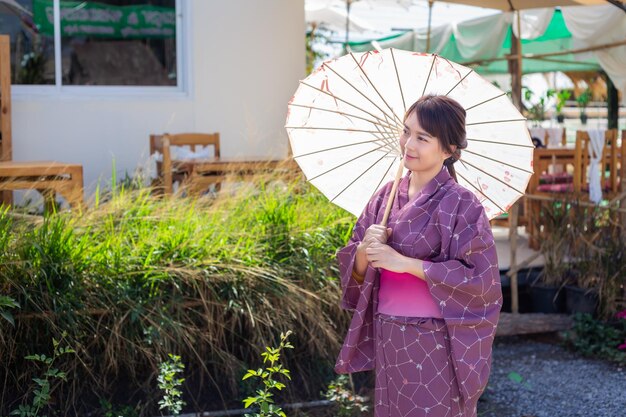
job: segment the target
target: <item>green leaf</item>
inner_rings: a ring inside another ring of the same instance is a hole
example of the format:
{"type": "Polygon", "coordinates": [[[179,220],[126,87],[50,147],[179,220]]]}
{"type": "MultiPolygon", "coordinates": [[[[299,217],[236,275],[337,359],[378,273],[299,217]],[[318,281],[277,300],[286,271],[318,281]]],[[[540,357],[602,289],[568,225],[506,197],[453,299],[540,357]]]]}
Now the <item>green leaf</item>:
{"type": "Polygon", "coordinates": [[[243,402],[244,402],[244,406],[245,408],[249,408],[251,404],[255,403],[257,399],[256,397],[248,397],[250,398],[246,398],[243,402]]]}
{"type": "Polygon", "coordinates": [[[258,376],[257,372],[253,370],[248,370],[247,374],[244,375],[242,379],[243,380],[245,380],[253,376],[258,376]]]}
{"type": "Polygon", "coordinates": [[[523,380],[523,378],[519,373],[515,372],[511,372],[508,374],[508,378],[514,382],[521,383],[523,380]]]}
{"type": "Polygon", "coordinates": [[[13,326],[15,326],[13,315],[10,312],[6,311],[0,311],[0,316],[1,316],[13,326]]]}
{"type": "Polygon", "coordinates": [[[46,380],[41,379],[37,378],[33,378],[33,381],[38,385],[41,387],[48,384],[48,381],[46,380]]]}
{"type": "Polygon", "coordinates": [[[0,306],[11,308],[19,308],[20,304],[10,297],[2,295],[0,295],[0,306]]]}

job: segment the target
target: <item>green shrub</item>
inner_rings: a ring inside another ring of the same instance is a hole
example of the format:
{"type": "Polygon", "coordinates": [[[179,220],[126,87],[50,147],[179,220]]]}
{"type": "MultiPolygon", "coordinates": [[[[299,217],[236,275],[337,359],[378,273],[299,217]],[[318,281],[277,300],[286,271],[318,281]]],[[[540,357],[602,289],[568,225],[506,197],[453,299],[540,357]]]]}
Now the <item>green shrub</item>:
{"type": "Polygon", "coordinates": [[[279,182],[280,178],[258,178],[253,187],[232,193],[224,191],[215,198],[159,198],[146,189],[119,188],[98,195],[98,204],[80,214],[56,213],[42,218],[16,217],[0,211],[0,227],[7,231],[0,240],[0,290],[21,305],[14,329],[6,320],[0,321],[0,380],[8,382],[0,386],[0,398],[11,399],[0,406],[0,415],[6,413],[26,395],[18,382],[35,374],[38,370],[21,360],[28,351],[41,351],[49,339],[67,331],[67,342],[76,349],[78,358],[67,364],[69,398],[59,411],[72,413],[94,409],[102,397],[115,404],[152,404],[141,409],[142,415],[154,415],[160,393],[151,385],[162,358],[172,351],[186,358],[185,384],[194,403],[226,409],[238,396],[241,369],[254,361],[258,346],[267,346],[278,334],[296,326],[303,329],[293,342],[299,348],[285,356],[285,361],[301,380],[296,391],[287,389],[285,395],[316,396],[325,382],[350,318],[339,306],[340,289],[334,252],[348,240],[355,218],[329,201],[305,181],[279,182]]]}
{"type": "Polygon", "coordinates": [[[602,321],[594,319],[591,314],[576,313],[574,316],[574,325],[573,330],[575,334],[572,338],[572,345],[575,350],[585,356],[598,358],[615,362],[621,366],[626,365],[626,351],[617,348],[626,340],[626,319],[614,321],[602,321]]]}
{"type": "Polygon", "coordinates": [[[357,395],[347,387],[349,379],[347,375],[340,375],[328,385],[328,390],[322,396],[334,403],[334,415],[338,417],[354,417],[359,416],[368,411],[368,407],[366,404],[367,398],[357,395]]]}

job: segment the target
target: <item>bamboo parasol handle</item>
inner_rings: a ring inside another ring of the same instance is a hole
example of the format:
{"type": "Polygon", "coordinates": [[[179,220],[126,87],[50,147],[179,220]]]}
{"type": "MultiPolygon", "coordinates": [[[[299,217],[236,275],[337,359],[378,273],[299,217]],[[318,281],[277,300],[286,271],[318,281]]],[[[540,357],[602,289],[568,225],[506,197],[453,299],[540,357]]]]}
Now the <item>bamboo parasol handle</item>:
{"type": "Polygon", "coordinates": [[[404,158],[402,158],[399,165],[394,182],[391,192],[388,199],[386,208],[383,219],[381,223],[382,226],[386,226],[387,224],[391,208],[392,207],[396,192],[400,179],[401,179],[404,165],[404,158]]]}

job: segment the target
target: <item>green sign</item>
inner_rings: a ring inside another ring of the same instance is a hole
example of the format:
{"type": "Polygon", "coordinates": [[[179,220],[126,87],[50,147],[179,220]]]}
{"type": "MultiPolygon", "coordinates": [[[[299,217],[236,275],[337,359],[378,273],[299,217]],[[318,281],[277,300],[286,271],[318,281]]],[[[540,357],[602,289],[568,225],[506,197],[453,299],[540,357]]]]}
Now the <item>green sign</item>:
{"type": "MultiPolygon", "coordinates": [[[[60,1],[61,36],[80,36],[101,37],[121,39],[134,38],[166,38],[175,37],[176,29],[176,9],[149,5],[113,6],[99,3],[70,1],[60,1]]],[[[33,0],[33,21],[41,33],[51,36],[54,34],[54,23],[53,0],[33,0]]]]}

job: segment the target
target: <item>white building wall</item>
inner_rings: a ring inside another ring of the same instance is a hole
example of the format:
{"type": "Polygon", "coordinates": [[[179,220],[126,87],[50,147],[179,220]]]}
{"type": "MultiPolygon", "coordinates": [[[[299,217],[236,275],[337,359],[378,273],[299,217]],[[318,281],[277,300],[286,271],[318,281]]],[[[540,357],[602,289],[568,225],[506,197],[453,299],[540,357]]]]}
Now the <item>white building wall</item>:
{"type": "Polygon", "coordinates": [[[185,93],[159,93],[138,90],[135,94],[106,88],[102,93],[45,92],[13,87],[13,160],[54,160],[83,164],[86,189],[91,192],[99,179],[110,181],[114,159],[118,178],[126,172],[130,174],[147,159],[149,133],[178,132],[221,132],[222,156],[286,156],[288,139],[283,127],[289,98],[295,91],[299,80],[305,76],[304,17],[304,0],[185,0],[190,16],[183,21],[188,24],[183,67],[187,75],[185,93]]]}

